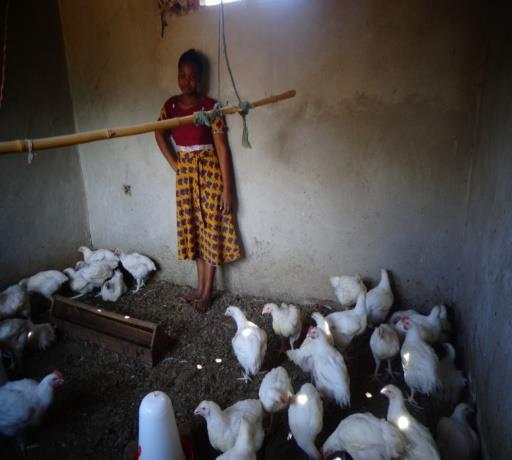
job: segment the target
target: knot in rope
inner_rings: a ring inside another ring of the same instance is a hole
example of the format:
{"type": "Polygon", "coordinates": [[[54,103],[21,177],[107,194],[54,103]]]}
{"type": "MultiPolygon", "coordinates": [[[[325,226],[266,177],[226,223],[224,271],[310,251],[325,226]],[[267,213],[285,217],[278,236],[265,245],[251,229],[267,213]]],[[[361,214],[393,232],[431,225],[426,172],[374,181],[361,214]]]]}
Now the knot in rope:
{"type": "Polygon", "coordinates": [[[194,122],[196,126],[211,126],[212,122],[216,119],[222,116],[222,105],[220,102],[216,102],[210,114],[203,110],[194,113],[194,122]]]}
{"type": "Polygon", "coordinates": [[[34,157],[33,146],[32,140],[28,139],[25,139],[25,140],[27,147],[28,154],[27,161],[30,166],[32,162],[34,157]]]}
{"type": "Polygon", "coordinates": [[[243,123],[242,146],[246,148],[252,148],[249,139],[249,135],[247,123],[246,118],[249,112],[249,110],[253,108],[253,104],[248,101],[244,100],[239,100],[239,106],[241,110],[239,113],[241,115],[243,123]]]}

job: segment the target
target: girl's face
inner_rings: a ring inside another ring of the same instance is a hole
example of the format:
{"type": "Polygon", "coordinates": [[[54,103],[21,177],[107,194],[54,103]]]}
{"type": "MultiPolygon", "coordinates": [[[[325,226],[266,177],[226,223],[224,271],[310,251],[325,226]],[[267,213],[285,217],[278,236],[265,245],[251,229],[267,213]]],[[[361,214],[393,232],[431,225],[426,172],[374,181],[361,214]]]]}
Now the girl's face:
{"type": "Polygon", "coordinates": [[[200,81],[200,74],[197,65],[191,62],[185,62],[179,67],[178,74],[178,81],[179,87],[183,94],[188,96],[195,95],[198,93],[200,81]]]}

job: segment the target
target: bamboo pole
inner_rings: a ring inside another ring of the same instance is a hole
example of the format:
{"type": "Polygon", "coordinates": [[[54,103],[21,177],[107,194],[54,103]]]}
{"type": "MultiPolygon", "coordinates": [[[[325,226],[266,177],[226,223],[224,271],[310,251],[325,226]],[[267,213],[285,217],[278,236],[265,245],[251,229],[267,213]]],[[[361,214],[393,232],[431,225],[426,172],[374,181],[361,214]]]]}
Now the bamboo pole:
{"type": "MultiPolygon", "coordinates": [[[[80,133],[29,140],[30,139],[0,142],[0,154],[15,153],[22,153],[26,152],[67,146],[108,139],[135,135],[194,123],[195,115],[184,116],[165,120],[157,121],[123,127],[113,128],[108,128],[80,133]]],[[[277,102],[294,97],[297,92],[294,90],[290,90],[280,94],[271,96],[256,101],[252,103],[253,107],[258,107],[277,102]]],[[[231,106],[220,109],[223,115],[227,115],[241,112],[240,106],[231,106]]],[[[207,111],[209,115],[213,111],[207,111]]]]}

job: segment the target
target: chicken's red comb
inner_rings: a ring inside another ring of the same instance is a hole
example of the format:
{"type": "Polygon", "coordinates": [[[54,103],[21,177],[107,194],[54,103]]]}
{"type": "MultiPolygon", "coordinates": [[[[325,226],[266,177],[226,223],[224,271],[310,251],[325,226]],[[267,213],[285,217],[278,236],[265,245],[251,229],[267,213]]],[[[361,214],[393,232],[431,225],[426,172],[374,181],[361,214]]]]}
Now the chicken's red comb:
{"type": "Polygon", "coordinates": [[[61,379],[65,378],[64,377],[63,373],[58,370],[54,370],[56,371],[53,371],[53,373],[57,378],[61,379]]]}
{"type": "Polygon", "coordinates": [[[400,318],[401,321],[408,320],[410,319],[409,315],[405,315],[400,318]]]}

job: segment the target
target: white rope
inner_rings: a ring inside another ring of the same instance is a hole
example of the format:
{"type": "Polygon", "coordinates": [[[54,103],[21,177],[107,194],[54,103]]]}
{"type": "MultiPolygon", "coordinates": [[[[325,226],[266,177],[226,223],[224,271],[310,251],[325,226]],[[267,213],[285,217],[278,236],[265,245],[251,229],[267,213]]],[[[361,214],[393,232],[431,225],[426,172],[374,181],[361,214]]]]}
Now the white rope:
{"type": "Polygon", "coordinates": [[[28,139],[25,139],[25,140],[27,147],[28,154],[27,161],[30,166],[32,162],[34,157],[33,146],[32,140],[28,139]]]}

